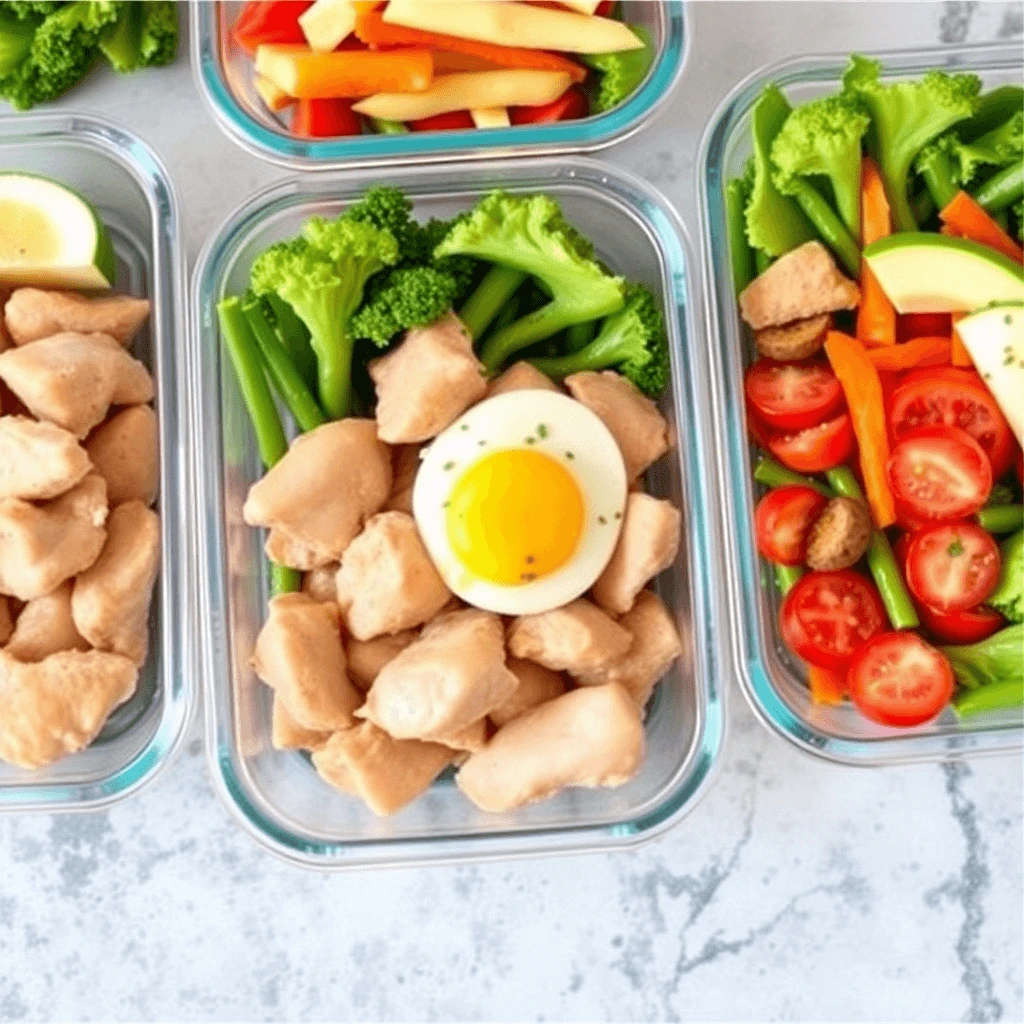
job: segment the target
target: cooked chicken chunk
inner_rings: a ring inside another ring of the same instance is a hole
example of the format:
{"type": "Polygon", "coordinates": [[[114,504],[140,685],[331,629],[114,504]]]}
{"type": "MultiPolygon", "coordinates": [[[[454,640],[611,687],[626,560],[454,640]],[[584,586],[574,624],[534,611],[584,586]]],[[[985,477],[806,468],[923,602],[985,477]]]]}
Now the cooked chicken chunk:
{"type": "Polygon", "coordinates": [[[85,449],[96,470],[107,482],[109,504],[113,507],[128,501],[137,500],[151,506],[157,497],[159,468],[158,443],[158,427],[155,411],[148,405],[134,405],[120,411],[93,431],[86,441],[85,449]]]}
{"type": "Polygon", "coordinates": [[[681,513],[670,501],[657,499],[645,493],[630,493],[627,498],[621,533],[611,559],[593,587],[593,599],[603,609],[615,615],[622,615],[630,609],[637,595],[650,580],[671,566],[676,557],[680,542],[681,513]]]}
{"type": "Polygon", "coordinates": [[[382,668],[357,716],[368,719],[396,738],[422,739],[443,742],[484,717],[510,697],[518,684],[516,677],[506,668],[502,624],[498,616],[474,609],[445,614],[427,625],[417,639],[382,668]]]}
{"type": "Polygon", "coordinates": [[[84,748],[96,737],[112,710],[130,698],[136,687],[137,669],[129,659],[110,653],[94,651],[65,651],[52,655],[37,663],[24,664],[0,650],[0,759],[27,769],[41,768],[84,748]]]}
{"type": "Polygon", "coordinates": [[[103,547],[106,536],[104,526],[107,516],[106,488],[103,479],[95,474],[88,474],[76,487],[50,502],[36,505],[19,499],[0,499],[0,591],[26,601],[48,594],[66,580],[92,566],[103,547]]]}
{"type": "Polygon", "coordinates": [[[566,786],[613,787],[625,783],[638,771],[644,755],[644,733],[637,705],[621,686],[612,685],[574,690],[534,708],[499,730],[483,750],[471,756],[455,777],[459,788],[480,809],[496,813],[507,812],[553,795],[566,786]]]}
{"type": "Polygon", "coordinates": [[[107,540],[96,562],[76,578],[72,595],[72,613],[77,630],[96,648],[123,655],[141,667],[145,662],[148,650],[148,621],[153,589],[159,566],[161,541],[159,516],[139,501],[130,501],[112,510],[106,522],[107,540]]]}
{"type": "Polygon", "coordinates": [[[128,344],[148,317],[150,310],[150,301],[121,295],[89,298],[73,292],[52,291],[23,286],[14,291],[4,309],[7,328],[16,345],[20,345],[46,338],[63,332],[102,333],[111,336],[123,346],[128,344]]]}
{"type": "Polygon", "coordinates": [[[62,333],[19,348],[12,349],[0,355],[0,377],[37,418],[55,423],[81,439],[106,418],[110,406],[150,402],[154,396],[153,381],[146,367],[126,353],[113,338],[102,334],[62,333]]]}
{"type": "Polygon", "coordinates": [[[831,314],[822,314],[817,316],[787,324],[765,328],[755,333],[755,344],[760,354],[781,362],[795,361],[809,358],[817,353],[823,346],[832,323],[831,314]]]}
{"type": "Polygon", "coordinates": [[[453,752],[443,745],[412,740],[396,740],[369,722],[364,722],[354,728],[336,732],[324,746],[312,755],[313,763],[321,778],[345,792],[352,792],[361,797],[375,814],[382,816],[393,814],[427,790],[433,781],[453,760],[453,752]]]}
{"type": "Polygon", "coordinates": [[[329,740],[332,733],[328,731],[317,731],[304,728],[291,716],[279,695],[275,692],[273,701],[271,741],[274,748],[282,750],[295,749],[313,751],[320,749],[329,740]]]}
{"type": "Polygon", "coordinates": [[[485,746],[487,739],[487,718],[481,718],[480,720],[465,727],[457,732],[445,736],[442,741],[444,745],[457,752],[476,752],[485,746]]]}
{"type": "Polygon", "coordinates": [[[266,554],[275,562],[306,571],[338,561],[352,539],[359,533],[368,517],[379,511],[391,493],[391,466],[388,448],[378,440],[374,420],[349,418],[324,425],[298,437],[281,460],[251,487],[242,513],[248,525],[271,528],[266,554]]]}
{"type": "Polygon", "coordinates": [[[66,582],[49,594],[29,601],[22,610],[6,648],[8,654],[22,662],[38,662],[51,655],[66,650],[86,651],[91,646],[78,632],[74,623],[71,606],[72,583],[66,582]]]}
{"type": "Polygon", "coordinates": [[[513,391],[524,390],[543,390],[559,392],[560,388],[547,376],[527,361],[517,361],[493,380],[489,386],[487,394],[488,398],[513,391]]]}
{"type": "Polygon", "coordinates": [[[0,498],[11,497],[33,500],[44,500],[56,497],[77,484],[90,471],[90,457],[71,433],[51,423],[40,423],[26,416],[0,416],[0,498]]]}
{"type": "Polygon", "coordinates": [[[633,697],[638,707],[643,708],[655,686],[682,652],[682,645],[674,620],[661,600],[652,591],[644,591],[638,597],[632,609],[623,616],[620,622],[634,637],[627,654],[604,669],[579,675],[576,680],[583,685],[600,685],[606,683],[618,683],[633,697]]]}
{"type": "Polygon", "coordinates": [[[256,642],[253,663],[257,675],[273,688],[296,723],[307,729],[318,731],[332,731],[352,726],[352,712],[362,703],[362,696],[348,678],[336,606],[319,603],[300,593],[278,595],[270,601],[268,618],[256,642]]]}
{"type": "Polygon", "coordinates": [[[14,626],[7,596],[0,595],[0,646],[6,644],[13,632],[14,626]]]}
{"type": "Polygon", "coordinates": [[[416,639],[418,634],[413,629],[390,635],[383,635],[364,642],[351,637],[346,644],[349,676],[357,687],[364,692],[369,690],[382,668],[416,639]]]}
{"type": "Polygon", "coordinates": [[[384,510],[403,512],[412,515],[412,495],[416,477],[420,464],[421,445],[402,445],[393,449],[393,481],[391,494],[384,510]]]}
{"type": "Polygon", "coordinates": [[[738,298],[742,318],[755,330],[781,325],[835,311],[855,308],[859,302],[858,285],[841,273],[828,249],[820,241],[808,241],[780,258],[745,288],[738,298]]]}
{"type": "Polygon", "coordinates": [[[452,596],[430,559],[412,516],[399,512],[383,512],[371,518],[363,530],[345,550],[337,577],[337,599],[347,629],[356,639],[365,640],[387,633],[394,634],[420,625],[436,616],[452,596]]]}
{"type": "Polygon", "coordinates": [[[511,657],[506,664],[509,670],[518,678],[519,684],[516,690],[506,702],[490,712],[489,718],[496,727],[500,728],[516,718],[538,706],[563,694],[566,689],[564,676],[533,662],[511,657]]]}
{"type": "Polygon", "coordinates": [[[670,449],[668,425],[655,403],[642,394],[633,384],[614,371],[593,372],[587,371],[566,377],[565,384],[572,396],[593,411],[606,425],[618,444],[625,464],[627,479],[633,480],[670,449]]]}
{"type": "Polygon", "coordinates": [[[486,393],[487,387],[482,366],[473,353],[472,340],[455,314],[448,314],[433,325],[408,332],[404,340],[393,351],[369,364],[370,375],[376,387],[378,428],[381,439],[393,444],[422,442],[436,436],[486,393]]]}
{"type": "Polygon", "coordinates": [[[302,592],[319,602],[337,602],[337,585],[336,580],[339,564],[333,562],[309,571],[304,574],[302,586],[302,592]]]}
{"type": "Polygon", "coordinates": [[[632,641],[631,634],[595,605],[584,599],[577,599],[569,604],[544,613],[522,616],[515,620],[509,632],[508,645],[510,653],[516,657],[532,661],[554,671],[567,671],[574,675],[603,668],[625,655],[632,641]]]}

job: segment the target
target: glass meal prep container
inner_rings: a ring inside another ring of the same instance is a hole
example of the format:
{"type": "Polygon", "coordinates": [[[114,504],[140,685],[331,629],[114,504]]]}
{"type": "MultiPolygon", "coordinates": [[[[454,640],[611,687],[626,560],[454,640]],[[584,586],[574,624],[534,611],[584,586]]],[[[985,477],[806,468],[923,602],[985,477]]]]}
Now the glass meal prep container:
{"type": "Polygon", "coordinates": [[[272,693],[252,672],[249,659],[267,610],[267,570],[261,532],[244,525],[241,512],[246,493],[261,471],[246,411],[218,336],[216,304],[223,295],[244,291],[253,258],[268,245],[294,234],[311,214],[335,215],[376,179],[367,174],[287,180],[255,195],[233,214],[202,253],[193,280],[192,311],[197,376],[193,384],[192,428],[197,440],[197,530],[201,568],[201,670],[206,682],[207,749],[216,786],[247,831],[272,852],[305,866],[336,867],[473,859],[629,846],[660,833],[692,806],[721,750],[724,725],[718,647],[721,636],[716,545],[707,514],[707,393],[703,346],[691,344],[699,323],[699,299],[689,286],[693,266],[686,236],[669,204],[641,181],[610,166],[578,158],[397,170],[386,179],[412,196],[418,217],[451,216],[494,187],[520,192],[544,191],[560,201],[569,219],[592,240],[608,265],[646,283],[662,296],[672,352],[672,387],[661,403],[679,443],[651,472],[648,483],[655,493],[670,497],[685,513],[684,540],[676,565],[660,578],[660,593],[675,614],[685,653],[659,687],[647,720],[648,755],[639,776],[621,789],[573,790],[510,815],[489,815],[477,810],[445,775],[425,795],[392,818],[377,818],[357,799],[340,794],[318,778],[306,755],[272,749],[270,737],[272,693]]]}
{"type": "Polygon", "coordinates": [[[58,810],[95,809],[128,795],[149,779],[168,761],[184,734],[194,698],[189,654],[193,631],[188,590],[192,573],[184,521],[186,470],[182,454],[180,429],[185,420],[186,392],[182,386],[184,349],[180,343],[183,268],[177,199],[162,163],[142,140],[107,122],[76,113],[0,117],[0,170],[38,173],[62,182],[86,197],[97,209],[108,228],[117,258],[116,291],[151,299],[152,315],[135,340],[131,351],[151,369],[156,387],[155,408],[159,424],[160,490],[157,502],[162,534],[161,569],[155,590],[150,622],[150,652],[133,698],[115,710],[93,745],[42,770],[30,772],[0,762],[0,810],[58,810]]]}
{"type": "Polygon", "coordinates": [[[301,139],[292,137],[280,120],[265,107],[255,90],[252,57],[233,41],[229,32],[244,4],[219,0],[193,0],[191,7],[192,62],[199,90],[224,132],[251,153],[296,170],[345,166],[350,167],[400,163],[407,164],[474,158],[491,158],[598,150],[641,129],[667,99],[682,70],[688,39],[684,4],[679,0],[622,0],[623,20],[649,27],[655,41],[655,58],[647,78],[621,105],[605,113],[574,121],[497,128],[382,135],[367,135],[328,139],[301,139]]]}
{"type": "MultiPolygon", "coordinates": [[[[835,707],[812,703],[801,662],[782,643],[777,624],[781,600],[757,551],[753,534],[753,508],[757,498],[752,473],[757,451],[747,438],[742,371],[754,357],[753,342],[740,319],[731,276],[724,198],[725,183],[741,173],[750,151],[750,112],[757,96],[768,82],[778,83],[794,106],[839,88],[847,54],[802,57],[759,71],[738,85],[721,104],[706,130],[698,160],[709,350],[712,362],[720,513],[724,530],[723,549],[727,568],[733,656],[741,685],[755,713],[765,725],[804,750],[831,760],[858,765],[874,765],[1021,750],[1024,735],[1020,709],[993,712],[961,722],[949,708],[934,722],[908,730],[878,726],[861,716],[849,701],[835,707]]],[[[918,76],[930,68],[977,73],[987,88],[1021,80],[1022,60],[1019,46],[968,46],[874,54],[883,62],[885,79],[918,76]]]]}

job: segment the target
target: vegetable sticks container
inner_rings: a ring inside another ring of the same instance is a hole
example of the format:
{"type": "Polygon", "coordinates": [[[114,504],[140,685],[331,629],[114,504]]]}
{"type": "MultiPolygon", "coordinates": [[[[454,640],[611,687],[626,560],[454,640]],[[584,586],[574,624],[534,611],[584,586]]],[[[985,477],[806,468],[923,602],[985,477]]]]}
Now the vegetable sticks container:
{"type": "MultiPolygon", "coordinates": [[[[724,192],[727,182],[740,173],[750,152],[750,111],[759,92],[771,81],[779,85],[794,105],[840,89],[846,54],[802,58],[762,70],[739,84],[723,101],[704,134],[699,164],[708,348],[711,353],[719,512],[725,533],[723,544],[728,581],[732,650],[738,677],[751,707],[764,724],[805,751],[835,761],[858,765],[875,765],[1021,750],[1024,734],[1019,709],[979,715],[961,723],[948,708],[937,721],[910,730],[877,726],[861,716],[849,703],[833,706],[813,704],[805,682],[805,667],[786,649],[777,627],[780,598],[756,549],[753,532],[753,508],[757,497],[752,474],[757,452],[747,438],[744,408],[743,370],[754,358],[753,346],[740,319],[731,275],[724,192]]],[[[987,88],[1021,80],[1020,47],[985,46],[879,53],[886,79],[918,76],[930,68],[977,73],[987,88]]]]}
{"type": "Polygon", "coordinates": [[[179,430],[185,421],[184,352],[180,339],[183,264],[177,199],[162,163],[142,140],[107,122],[77,114],[0,116],[0,169],[47,175],[77,191],[95,205],[109,230],[117,261],[116,291],[151,299],[151,317],[133,344],[133,354],[147,364],[155,380],[160,449],[160,491],[157,504],[162,528],[161,571],[154,594],[150,627],[150,653],[133,698],[115,711],[91,747],[40,771],[28,772],[0,762],[0,811],[96,809],[131,794],[166,764],[183,737],[193,703],[190,651],[195,628],[190,615],[192,566],[185,534],[186,473],[179,430]]]}
{"type": "Polygon", "coordinates": [[[623,0],[623,21],[646,26],[655,38],[655,58],[647,78],[625,102],[607,113],[573,121],[495,128],[315,139],[295,138],[265,107],[255,89],[252,58],[232,39],[230,31],[244,3],[195,0],[190,7],[193,68],[199,90],[222,129],[250,153],[296,170],[437,162],[456,159],[474,159],[594,151],[624,139],[646,125],[667,98],[680,77],[688,42],[684,4],[680,1],[623,0]]]}
{"type": "Polygon", "coordinates": [[[632,846],[665,830],[692,806],[720,752],[724,730],[718,647],[722,637],[717,549],[708,514],[707,379],[702,346],[689,343],[700,322],[699,299],[689,286],[692,264],[686,234],[668,203],[638,179],[608,165],[573,158],[389,171],[388,181],[410,194],[419,217],[450,216],[493,188],[555,196],[571,222],[594,241],[601,257],[612,267],[646,283],[662,298],[672,354],[672,385],[662,404],[679,444],[650,474],[649,487],[685,510],[684,544],[674,567],[661,578],[661,595],[674,613],[684,642],[684,655],[659,687],[647,720],[648,757],[638,777],[620,789],[574,790],[510,815],[487,815],[475,809],[447,776],[395,817],[378,819],[358,801],[328,788],[302,754],[273,750],[270,735],[272,693],[250,670],[250,656],[267,611],[267,567],[260,533],[242,523],[242,508],[249,486],[262,475],[248,418],[218,334],[216,304],[223,296],[244,291],[253,258],[271,243],[293,235],[311,214],[335,215],[375,180],[368,174],[287,180],[251,197],[232,215],[202,253],[193,280],[192,321],[197,362],[192,388],[192,427],[200,493],[195,504],[201,575],[201,674],[206,680],[207,747],[216,786],[245,829],[272,852],[301,865],[326,868],[490,858],[632,846]]]}

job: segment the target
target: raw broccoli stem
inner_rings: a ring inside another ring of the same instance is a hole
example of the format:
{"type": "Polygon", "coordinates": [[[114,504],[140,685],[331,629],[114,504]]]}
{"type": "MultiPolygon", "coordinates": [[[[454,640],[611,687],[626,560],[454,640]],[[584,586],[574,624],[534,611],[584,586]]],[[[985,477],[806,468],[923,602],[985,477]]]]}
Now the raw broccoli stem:
{"type": "Polygon", "coordinates": [[[316,359],[310,344],[310,332],[289,303],[273,292],[265,296],[276,321],[276,332],[279,339],[289,354],[292,361],[310,387],[316,385],[316,359]]]}
{"type": "Polygon", "coordinates": [[[994,175],[974,193],[975,200],[990,213],[996,213],[1007,209],[1024,195],[1024,160],[1021,160],[994,175]]]}
{"type": "Polygon", "coordinates": [[[774,576],[776,587],[784,598],[796,583],[804,574],[804,570],[802,566],[790,566],[778,564],[774,564],[774,576]]]}
{"type": "Polygon", "coordinates": [[[996,534],[1012,533],[1024,526],[1024,504],[996,506],[982,509],[977,514],[977,519],[982,528],[991,533],[996,534]]]}
{"type": "Polygon", "coordinates": [[[961,691],[953,702],[953,707],[959,718],[964,718],[988,711],[1015,708],[1024,704],[1024,680],[1014,679],[1001,682],[997,682],[961,691]]]}
{"type": "Polygon", "coordinates": [[[520,297],[517,293],[508,301],[495,318],[492,325],[493,330],[500,330],[512,323],[519,317],[522,304],[520,297]]]}
{"type": "Polygon", "coordinates": [[[597,321],[588,321],[572,325],[567,329],[564,348],[567,353],[573,353],[583,349],[593,340],[597,332],[597,321]]]}
{"type": "Polygon", "coordinates": [[[824,198],[812,185],[802,182],[794,193],[794,197],[805,215],[828,246],[834,251],[851,275],[858,278],[860,267],[860,249],[846,226],[824,198]]]}
{"type": "Polygon", "coordinates": [[[502,309],[513,297],[527,277],[524,272],[510,267],[494,264],[459,311],[459,317],[473,339],[477,341],[502,309]]]}
{"type": "Polygon", "coordinates": [[[254,297],[243,305],[243,312],[258,346],[268,373],[277,391],[291,412],[302,433],[309,431],[327,422],[312,393],[307,386],[266,318],[261,300],[254,297]]]}
{"type": "Polygon", "coordinates": [[[835,495],[829,487],[817,480],[796,473],[788,469],[771,459],[762,457],[755,468],[753,476],[757,482],[771,488],[789,485],[800,485],[812,488],[826,497],[830,498],[835,495]]]}
{"type": "Polygon", "coordinates": [[[754,252],[754,259],[757,276],[763,273],[771,266],[773,259],[770,254],[757,248],[754,252]]]}
{"type": "Polygon", "coordinates": [[[912,198],[911,205],[913,214],[918,224],[924,224],[936,212],[937,208],[935,203],[928,189],[926,188],[912,198]]]}
{"type": "Polygon", "coordinates": [[[743,179],[735,179],[727,185],[725,193],[727,231],[734,287],[737,294],[743,290],[755,276],[754,254],[747,238],[745,209],[749,196],[749,192],[743,179]]]}
{"type": "MultiPolygon", "coordinates": [[[[868,565],[893,628],[898,630],[916,628],[919,624],[919,618],[888,540],[884,532],[875,528],[867,555],[868,565]]],[[[842,496],[864,501],[863,493],[852,472],[847,466],[839,466],[826,472],[826,476],[836,493],[842,496]]]]}
{"type": "MultiPolygon", "coordinates": [[[[954,181],[953,165],[948,155],[935,145],[919,160],[918,168],[928,193],[937,209],[943,210],[955,196],[959,190],[954,181]]],[[[918,221],[922,220],[915,209],[914,214],[918,221]]]]}

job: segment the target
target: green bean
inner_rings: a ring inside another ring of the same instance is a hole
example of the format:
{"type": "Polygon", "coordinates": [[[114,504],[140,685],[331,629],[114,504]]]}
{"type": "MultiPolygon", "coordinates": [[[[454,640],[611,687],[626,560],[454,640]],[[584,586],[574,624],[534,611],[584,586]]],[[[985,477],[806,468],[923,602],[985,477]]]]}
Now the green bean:
{"type": "Polygon", "coordinates": [[[804,568],[801,566],[789,566],[778,564],[774,564],[774,576],[776,586],[782,596],[786,596],[799,579],[804,575],[804,568]]]}
{"type": "Polygon", "coordinates": [[[974,199],[991,214],[1005,210],[1024,195],[1024,158],[994,175],[974,192],[974,199]]]}
{"type": "Polygon", "coordinates": [[[527,276],[524,272],[495,263],[490,269],[459,311],[459,317],[473,339],[477,341],[506,304],[511,301],[527,276]]]}
{"type": "Polygon", "coordinates": [[[274,292],[265,297],[275,320],[275,332],[298,370],[310,387],[315,387],[317,382],[317,369],[316,358],[310,343],[310,332],[304,323],[298,316],[291,305],[274,292]]]}
{"type": "Polygon", "coordinates": [[[942,210],[956,195],[959,190],[954,182],[952,162],[947,154],[937,147],[933,147],[919,162],[918,168],[927,190],[936,208],[942,210]]]}
{"type": "Polygon", "coordinates": [[[808,183],[802,182],[795,193],[794,197],[808,219],[813,225],[825,243],[830,247],[853,277],[859,277],[861,254],[857,243],[843,222],[817,189],[808,183]]]}
{"type": "Polygon", "coordinates": [[[957,715],[962,718],[989,711],[1018,707],[1024,704],[1024,679],[1016,679],[1000,682],[995,682],[975,688],[961,691],[953,701],[953,707],[957,715]]]}
{"type": "Polygon", "coordinates": [[[1024,505],[1016,504],[1014,505],[1003,505],[984,508],[977,513],[977,519],[982,528],[991,533],[996,534],[1012,533],[1024,526],[1024,505]]]}
{"type": "Polygon", "coordinates": [[[725,190],[727,232],[734,286],[736,293],[740,293],[755,276],[754,254],[748,240],[746,229],[746,207],[749,196],[749,188],[745,179],[737,178],[729,182],[725,190]]]}
{"type": "Polygon", "coordinates": [[[800,475],[788,469],[771,459],[762,456],[758,462],[753,474],[756,481],[766,486],[774,488],[789,485],[800,485],[812,488],[826,497],[833,497],[833,491],[826,485],[812,478],[800,475]]]}
{"type": "Polygon", "coordinates": [[[390,135],[406,134],[410,131],[404,122],[375,117],[370,119],[372,127],[377,134],[390,135]]]}

